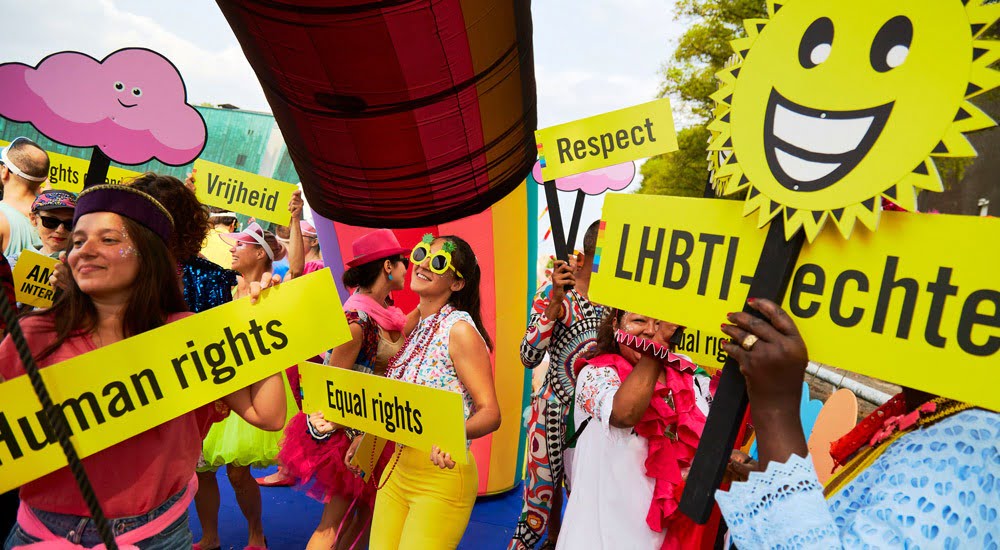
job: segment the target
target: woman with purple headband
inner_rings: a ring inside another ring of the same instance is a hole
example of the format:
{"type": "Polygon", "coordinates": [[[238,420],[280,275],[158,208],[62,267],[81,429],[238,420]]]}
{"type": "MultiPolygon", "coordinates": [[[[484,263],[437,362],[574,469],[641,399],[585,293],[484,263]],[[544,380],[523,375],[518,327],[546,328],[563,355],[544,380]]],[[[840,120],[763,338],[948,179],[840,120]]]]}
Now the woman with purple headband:
{"type": "MultiPolygon", "coordinates": [[[[68,286],[50,309],[29,314],[20,322],[25,338],[41,369],[148,331],[190,315],[183,298],[175,260],[167,247],[175,223],[163,205],[144,192],[122,185],[98,185],[83,192],[78,198],[68,262],[72,278],[64,283],[68,286]]],[[[83,459],[97,497],[121,545],[133,545],[144,550],[177,549],[191,546],[187,509],[197,485],[194,474],[200,442],[210,425],[225,414],[211,403],[83,459]]],[[[42,541],[61,541],[84,549],[102,543],[68,467],[63,468],[22,486],[18,524],[3,546],[7,549],[42,541]]],[[[284,424],[286,409],[280,375],[274,375],[223,397],[224,405],[252,424],[266,430],[279,430],[284,424]]],[[[10,380],[25,373],[11,337],[0,343],[0,379],[10,380]]]]}

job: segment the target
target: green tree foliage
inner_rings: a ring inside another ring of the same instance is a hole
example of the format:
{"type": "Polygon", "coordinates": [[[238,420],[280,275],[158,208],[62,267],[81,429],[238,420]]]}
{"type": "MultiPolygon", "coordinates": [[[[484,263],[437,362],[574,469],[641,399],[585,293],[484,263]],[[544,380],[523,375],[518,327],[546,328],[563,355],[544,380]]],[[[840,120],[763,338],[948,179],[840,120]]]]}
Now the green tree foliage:
{"type": "Polygon", "coordinates": [[[691,125],[678,131],[678,151],[651,158],[641,167],[643,179],[639,193],[701,197],[707,178],[707,149],[709,133],[705,126],[710,119],[713,103],[709,97],[718,87],[714,75],[733,53],[728,42],[744,34],[742,20],[767,16],[765,0],[675,0],[676,18],[689,24],[673,55],[664,66],[664,82],[659,97],[670,97],[674,102],[674,111],[685,113],[691,125]]]}

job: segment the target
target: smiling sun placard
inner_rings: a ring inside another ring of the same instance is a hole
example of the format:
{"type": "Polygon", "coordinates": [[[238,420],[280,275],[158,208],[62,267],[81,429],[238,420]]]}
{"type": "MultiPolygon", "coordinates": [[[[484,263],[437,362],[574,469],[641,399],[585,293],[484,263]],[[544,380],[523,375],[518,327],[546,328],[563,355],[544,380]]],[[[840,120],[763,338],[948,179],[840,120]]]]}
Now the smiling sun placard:
{"type": "Polygon", "coordinates": [[[761,227],[780,214],[784,218],[786,238],[802,228],[811,242],[830,218],[846,239],[857,221],[875,230],[883,196],[908,210],[914,210],[917,190],[942,191],[942,184],[932,157],[969,157],[977,154],[963,133],[994,126],[993,120],[967,100],[1000,84],[1000,74],[989,66],[1000,57],[1000,43],[980,38],[1000,14],[1000,4],[983,5],[981,0],[789,0],[784,2],[768,0],[768,19],[744,21],[748,36],[732,42],[738,58],[717,75],[723,84],[715,95],[715,118],[709,126],[714,138],[709,148],[718,165],[713,172],[713,181],[726,195],[748,190],[744,215],[757,211],[761,227]]]}

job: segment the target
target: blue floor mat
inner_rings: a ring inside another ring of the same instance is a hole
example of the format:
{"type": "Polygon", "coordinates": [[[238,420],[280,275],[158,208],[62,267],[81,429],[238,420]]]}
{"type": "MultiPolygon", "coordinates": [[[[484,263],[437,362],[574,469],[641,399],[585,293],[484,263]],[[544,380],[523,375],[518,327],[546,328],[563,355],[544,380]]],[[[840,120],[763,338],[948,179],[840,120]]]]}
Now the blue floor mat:
{"type": "MultiPolygon", "coordinates": [[[[320,518],[322,505],[300,492],[288,487],[261,487],[264,528],[271,550],[295,550],[304,548],[320,518]]],[[[463,550],[504,549],[513,535],[521,507],[521,487],[519,483],[515,488],[503,494],[480,498],[475,506],[468,526],[459,548],[463,550]]],[[[218,474],[221,502],[219,517],[220,538],[224,549],[241,550],[247,543],[246,523],[236,502],[234,494],[222,467],[218,474]]],[[[200,537],[201,532],[193,502],[190,507],[191,527],[196,542],[200,537]]],[[[274,472],[277,468],[253,470],[254,477],[259,477],[274,472]]]]}

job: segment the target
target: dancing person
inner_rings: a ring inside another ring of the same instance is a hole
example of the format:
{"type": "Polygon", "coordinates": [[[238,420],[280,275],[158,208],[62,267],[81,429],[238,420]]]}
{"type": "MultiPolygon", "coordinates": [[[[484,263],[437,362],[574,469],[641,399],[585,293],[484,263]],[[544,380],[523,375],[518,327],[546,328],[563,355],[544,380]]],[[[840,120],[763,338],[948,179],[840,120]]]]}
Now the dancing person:
{"type": "MultiPolygon", "coordinates": [[[[326,550],[332,548],[349,548],[356,540],[362,548],[367,545],[365,530],[370,521],[375,499],[375,486],[356,476],[344,462],[355,432],[327,421],[321,412],[311,414],[308,423],[305,414],[298,414],[289,422],[278,458],[285,473],[306,489],[308,495],[325,504],[319,524],[308,541],[307,550],[326,550]]],[[[391,292],[403,289],[409,261],[406,248],[401,247],[392,231],[381,229],[362,236],[352,244],[353,255],[342,278],[345,287],[356,289],[343,306],[351,333],[351,340],[333,349],[324,364],[380,376],[384,376],[390,358],[396,354],[403,344],[406,315],[396,307],[391,307],[391,292]]]]}
{"type": "Polygon", "coordinates": [[[689,468],[703,430],[711,398],[708,377],[686,357],[671,353],[671,342],[684,330],[672,323],[614,309],[600,326],[596,347],[577,376],[575,420],[579,434],[572,473],[573,497],[569,501],[557,548],[633,549],[698,548],[701,535],[697,526],[677,510],[684,475],[689,468]]]}
{"type": "MultiPolygon", "coordinates": [[[[480,289],[481,271],[471,247],[458,236],[426,236],[411,252],[412,272],[409,286],[419,297],[419,322],[407,338],[402,350],[389,363],[387,377],[411,383],[453,391],[462,395],[467,439],[473,440],[493,432],[501,425],[501,415],[494,386],[490,354],[492,344],[481,320],[480,289]]],[[[456,548],[466,528],[478,490],[479,481],[476,463],[467,445],[465,464],[457,464],[450,455],[434,445],[430,454],[397,444],[392,460],[379,479],[380,487],[376,500],[370,547],[375,550],[456,548]]]]}
{"type": "Polygon", "coordinates": [[[550,282],[540,289],[535,296],[527,329],[521,345],[521,361],[526,368],[535,369],[547,354],[551,357],[544,384],[533,398],[527,433],[528,458],[524,483],[522,511],[508,550],[522,550],[534,548],[548,529],[547,549],[554,548],[559,532],[565,460],[564,449],[571,410],[573,405],[576,381],[574,368],[592,350],[604,309],[590,301],[588,295],[600,221],[594,221],[584,233],[584,253],[575,258],[575,267],[558,258],[554,264],[550,282]]]}
{"type": "MultiPolygon", "coordinates": [[[[167,210],[148,194],[122,185],[97,185],[80,193],[75,214],[72,246],[67,259],[72,277],[65,280],[66,288],[50,309],[29,313],[21,322],[22,331],[40,369],[100,348],[189,316],[168,244],[175,224],[167,210]]],[[[194,473],[200,442],[210,424],[224,414],[213,402],[92,455],[82,460],[98,499],[121,546],[134,545],[145,550],[185,548],[192,543],[186,510],[196,484],[194,473]]],[[[5,549],[41,542],[60,542],[70,547],[92,547],[102,542],[68,466],[24,485],[20,491],[22,500],[18,524],[6,540],[5,549]]],[[[224,405],[259,429],[280,430],[286,415],[280,376],[274,375],[223,397],[224,405]]],[[[10,335],[0,345],[0,378],[9,380],[25,372],[10,335]]]]}
{"type": "MultiPolygon", "coordinates": [[[[267,545],[263,530],[260,489],[250,470],[250,466],[265,467],[275,464],[281,433],[263,431],[232,416],[213,426],[206,437],[203,446],[204,463],[199,466],[199,479],[208,489],[205,500],[198,510],[203,532],[202,538],[195,548],[206,550],[220,547],[218,532],[218,510],[220,502],[214,470],[225,465],[228,479],[233,487],[237,502],[248,524],[248,544],[244,550],[266,549],[267,545]]],[[[273,234],[263,230],[255,221],[242,231],[220,236],[231,245],[231,268],[240,274],[232,296],[236,299],[249,295],[254,287],[280,281],[270,274],[272,261],[284,255],[285,251],[273,234]]],[[[298,411],[286,374],[282,373],[289,418],[298,411]]]]}
{"type": "Polygon", "coordinates": [[[908,388],[875,411],[831,447],[831,453],[844,467],[823,487],[817,480],[798,412],[808,355],[806,345],[789,315],[775,303],[764,299],[747,301],[771,323],[745,313],[730,313],[722,331],[733,339],[724,344],[725,351],[738,362],[745,377],[758,444],[759,463],[746,482],[734,483],[728,492],[718,491],[716,497],[736,545],[741,548],[860,548],[864,547],[995,548],[1000,540],[998,466],[1000,459],[997,449],[1000,414],[908,388]]]}
{"type": "Polygon", "coordinates": [[[23,137],[17,137],[0,151],[0,182],[3,192],[0,202],[0,251],[8,258],[19,253],[24,249],[37,247],[42,243],[30,220],[31,207],[49,173],[50,162],[46,151],[30,139],[23,137]]]}

